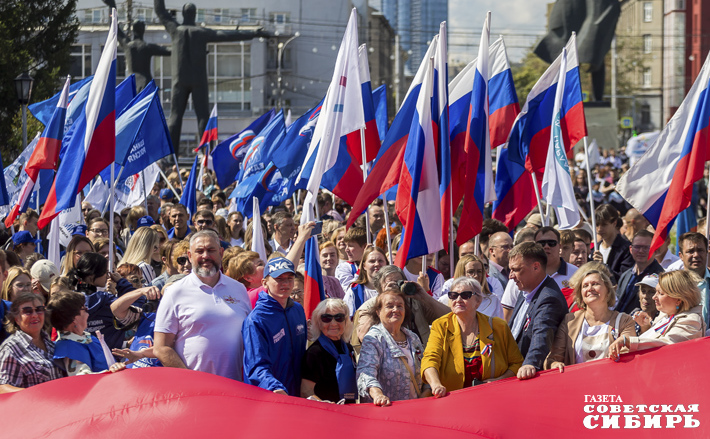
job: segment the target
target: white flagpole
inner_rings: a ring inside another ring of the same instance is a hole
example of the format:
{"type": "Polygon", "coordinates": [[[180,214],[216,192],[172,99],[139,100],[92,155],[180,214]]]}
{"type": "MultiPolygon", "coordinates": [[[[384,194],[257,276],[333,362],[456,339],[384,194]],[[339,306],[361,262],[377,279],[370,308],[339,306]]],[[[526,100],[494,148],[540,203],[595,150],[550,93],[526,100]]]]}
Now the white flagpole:
{"type": "Polygon", "coordinates": [[[583,141],[586,159],[587,183],[588,181],[590,208],[590,215],[592,223],[593,234],[594,242],[594,251],[598,251],[598,239],[596,225],[595,214],[594,199],[593,199],[591,174],[590,165],[590,159],[588,147],[588,141],[586,135],[583,139],[583,141]]]}
{"type": "MultiPolygon", "coordinates": [[[[114,163],[112,163],[111,166],[111,180],[109,183],[109,205],[112,201],[111,194],[113,194],[113,187],[121,177],[124,167],[122,167],[119,171],[118,175],[114,180],[114,166],[113,168],[114,163]]],[[[104,205],[101,212],[102,216],[104,215],[108,206],[104,205]]],[[[109,206],[112,208],[113,210],[113,206],[109,206]]]]}
{"type": "Polygon", "coordinates": [[[175,197],[179,199],[180,197],[176,191],[176,190],[172,185],[165,174],[158,166],[159,172],[162,177],[166,182],[169,187],[173,193],[175,197]]]}
{"type": "MultiPolygon", "coordinates": [[[[178,177],[180,184],[181,189],[184,193],[184,186],[180,172],[180,168],[176,154],[173,151],[173,156],[176,166],[178,177]]],[[[167,182],[167,177],[166,180],[167,182]]]]}
{"type": "Polygon", "coordinates": [[[147,196],[148,196],[146,183],[145,180],[145,173],[144,175],[145,168],[140,174],[142,182],[144,195],[144,206],[146,210],[147,213],[148,211],[147,196]]]}
{"type": "Polygon", "coordinates": [[[389,258],[390,265],[394,262],[393,260],[392,247],[390,233],[390,223],[388,211],[388,202],[386,197],[386,193],[382,193],[384,208],[384,212],[386,224],[385,229],[386,229],[387,247],[389,258]]]}
{"type": "MultiPolygon", "coordinates": [[[[111,172],[110,170],[111,176],[109,184],[109,212],[110,210],[109,222],[109,272],[114,270],[115,241],[114,236],[114,180],[115,167],[113,162],[110,165],[111,172]]],[[[123,166],[119,172],[119,178],[123,170],[123,166]]]]}
{"type": "Polygon", "coordinates": [[[535,172],[531,172],[532,179],[536,198],[540,215],[541,215],[543,226],[547,226],[549,225],[548,218],[543,212],[538,185],[535,172]]]}
{"type": "MultiPolygon", "coordinates": [[[[365,130],[364,127],[360,128],[361,148],[361,154],[363,165],[362,164],[363,176],[363,182],[365,182],[367,177],[368,171],[368,164],[366,160],[365,130]]],[[[367,243],[372,244],[371,230],[370,226],[369,213],[369,205],[365,211],[366,221],[365,220],[366,227],[367,243]]]]}

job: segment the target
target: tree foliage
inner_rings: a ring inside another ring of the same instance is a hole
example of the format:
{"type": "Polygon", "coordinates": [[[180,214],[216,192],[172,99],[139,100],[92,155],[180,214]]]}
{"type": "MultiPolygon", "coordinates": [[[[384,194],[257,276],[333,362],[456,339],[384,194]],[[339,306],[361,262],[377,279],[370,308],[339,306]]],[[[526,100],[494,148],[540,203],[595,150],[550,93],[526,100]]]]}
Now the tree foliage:
{"type": "MultiPolygon", "coordinates": [[[[76,0],[1,0],[0,5],[0,152],[5,165],[14,160],[21,148],[20,108],[13,79],[24,71],[28,71],[34,79],[31,102],[36,102],[46,99],[58,91],[63,83],[60,78],[68,72],[70,63],[70,52],[78,34],[79,22],[75,16],[76,0]]],[[[28,142],[42,125],[28,114],[28,142]]]]}
{"type": "Polygon", "coordinates": [[[531,89],[537,82],[550,65],[534,54],[531,48],[526,54],[522,61],[515,65],[511,66],[511,68],[520,106],[523,106],[531,89]]]}

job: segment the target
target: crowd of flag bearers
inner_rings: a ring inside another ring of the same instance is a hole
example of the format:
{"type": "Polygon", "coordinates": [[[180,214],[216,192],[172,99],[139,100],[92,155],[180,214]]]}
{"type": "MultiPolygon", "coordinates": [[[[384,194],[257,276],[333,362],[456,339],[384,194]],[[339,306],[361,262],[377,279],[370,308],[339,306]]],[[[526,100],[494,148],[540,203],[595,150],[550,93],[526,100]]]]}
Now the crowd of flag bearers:
{"type": "Polygon", "coordinates": [[[678,256],[669,249],[671,225],[678,214],[706,217],[691,201],[694,183],[703,181],[706,144],[708,67],[704,69],[675,116],[647,153],[629,170],[625,155],[606,152],[595,164],[588,153],[575,36],[536,84],[520,109],[502,38],[489,45],[490,12],[484,22],[478,58],[448,82],[446,22],[434,38],[390,126],[382,89],[371,90],[366,47],[359,45],[355,10],[350,17],[325,98],[294,122],[280,111],[267,111],[243,131],[219,143],[216,104],[190,170],[178,168],[154,83],[138,92],[131,77],[116,87],[116,24],[115,13],[95,77],[73,85],[68,77],[60,94],[31,108],[47,127],[23,154],[27,162],[17,179],[7,177],[1,186],[5,212],[4,250],[0,251],[3,329],[0,333],[0,393],[14,392],[62,377],[146,367],[177,367],[216,374],[285,395],[344,404],[369,402],[383,407],[399,400],[446,396],[449,392],[507,378],[532,379],[542,370],[601,360],[618,360],[620,354],[704,337],[710,317],[707,229],[677,227],[678,256]],[[582,140],[584,163],[568,163],[567,155],[582,140]]]}

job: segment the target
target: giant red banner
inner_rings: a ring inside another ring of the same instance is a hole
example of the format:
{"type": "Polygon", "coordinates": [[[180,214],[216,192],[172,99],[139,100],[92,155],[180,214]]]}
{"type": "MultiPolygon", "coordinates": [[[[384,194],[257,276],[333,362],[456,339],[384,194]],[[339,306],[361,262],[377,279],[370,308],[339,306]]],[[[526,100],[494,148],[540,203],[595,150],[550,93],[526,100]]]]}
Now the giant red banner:
{"type": "Polygon", "coordinates": [[[620,363],[603,360],[566,368],[564,373],[548,371],[531,380],[522,382],[512,379],[454,392],[444,398],[396,402],[391,407],[381,408],[369,404],[342,406],[283,396],[227,379],[197,372],[164,368],[126,370],[118,373],[66,378],[0,397],[1,431],[5,438],[176,438],[191,437],[308,438],[318,437],[351,438],[508,438],[549,437],[582,438],[617,437],[626,439],[655,437],[672,438],[710,438],[710,379],[707,374],[710,361],[710,339],[702,339],[623,357],[620,363]]]}

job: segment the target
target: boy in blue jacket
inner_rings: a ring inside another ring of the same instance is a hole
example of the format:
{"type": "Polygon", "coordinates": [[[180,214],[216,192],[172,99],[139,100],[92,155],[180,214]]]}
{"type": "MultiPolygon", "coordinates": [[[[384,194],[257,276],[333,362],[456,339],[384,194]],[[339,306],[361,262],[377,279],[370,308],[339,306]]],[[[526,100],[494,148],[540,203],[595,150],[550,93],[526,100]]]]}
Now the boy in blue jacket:
{"type": "Polygon", "coordinates": [[[263,284],[268,292],[261,292],[255,307],[244,322],[242,329],[244,344],[244,382],[278,393],[300,397],[301,361],[306,349],[307,331],[305,314],[302,306],[291,299],[290,295],[294,287],[295,271],[293,263],[285,258],[274,258],[268,262],[264,270],[263,284]]]}

